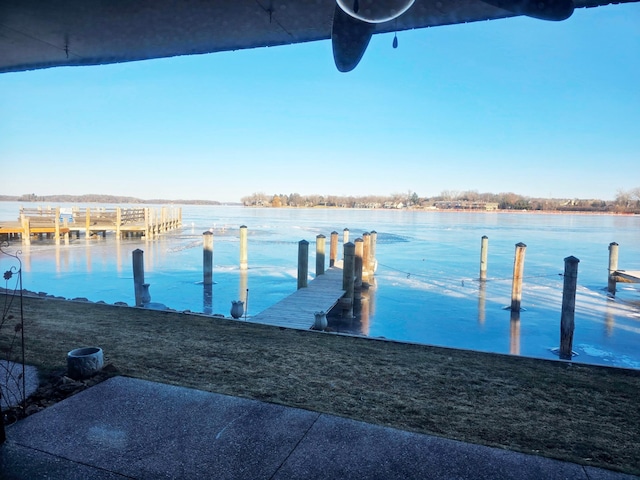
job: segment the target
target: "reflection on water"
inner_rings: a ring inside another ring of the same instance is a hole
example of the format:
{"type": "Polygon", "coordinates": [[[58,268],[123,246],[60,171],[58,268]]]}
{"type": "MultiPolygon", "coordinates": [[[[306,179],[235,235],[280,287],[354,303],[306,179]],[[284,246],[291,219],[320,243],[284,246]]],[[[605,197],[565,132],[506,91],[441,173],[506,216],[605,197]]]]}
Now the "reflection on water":
{"type": "Polygon", "coordinates": [[[478,321],[479,325],[484,325],[486,318],[485,303],[486,305],[486,285],[485,281],[479,281],[478,298],[478,321]]]}
{"type": "Polygon", "coordinates": [[[248,271],[245,269],[240,269],[240,278],[238,294],[238,299],[245,302],[245,311],[247,307],[248,284],[248,271]]]}
{"type": "Polygon", "coordinates": [[[510,346],[509,353],[516,355],[520,355],[520,312],[516,310],[512,310],[510,313],[510,346]]]}
{"type": "Polygon", "coordinates": [[[213,284],[203,284],[203,313],[208,314],[213,314],[213,284]]]}
{"type": "MultiPolygon", "coordinates": [[[[139,238],[72,238],[69,246],[54,244],[53,240],[34,241],[31,246],[13,245],[22,251],[24,287],[69,298],[85,297],[93,301],[133,303],[132,251],[140,247],[144,252],[145,280],[152,285],[154,301],[175,309],[228,315],[232,300],[243,300],[249,315],[258,313],[296,290],[297,244],[302,238],[313,243],[319,233],[328,237],[331,232],[363,232],[376,230],[378,268],[369,289],[362,291],[356,318],[336,321],[335,330],[396,340],[556,359],[548,350],[559,344],[563,259],[571,254],[581,259],[576,300],[576,325],[573,348],[581,355],[576,360],[640,368],[640,293],[637,285],[624,286],[612,300],[606,297],[608,246],[613,239],[620,245],[619,264],[622,269],[640,270],[640,242],[636,242],[640,224],[640,216],[499,214],[319,209],[253,209],[191,206],[182,208],[186,227],[149,242],[139,238]],[[509,304],[513,259],[513,244],[521,241],[528,245],[520,320],[507,319],[503,307],[509,304]],[[208,292],[202,285],[202,232],[213,228],[215,241],[214,264],[215,285],[208,292]],[[491,241],[486,282],[476,282],[480,256],[479,240],[485,234],[491,241]],[[249,270],[239,269],[239,225],[248,225],[249,270]]],[[[20,205],[14,203],[9,213],[1,213],[6,206],[0,201],[0,219],[14,217],[20,205]]],[[[315,248],[310,244],[310,265],[315,262],[315,248]]]]}

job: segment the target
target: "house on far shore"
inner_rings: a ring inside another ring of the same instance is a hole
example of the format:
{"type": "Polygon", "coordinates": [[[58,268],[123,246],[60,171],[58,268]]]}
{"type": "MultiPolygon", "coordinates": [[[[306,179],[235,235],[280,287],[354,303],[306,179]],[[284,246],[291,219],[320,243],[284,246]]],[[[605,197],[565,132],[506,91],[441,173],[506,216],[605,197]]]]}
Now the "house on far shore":
{"type": "Polygon", "coordinates": [[[469,201],[461,201],[454,200],[452,201],[436,201],[433,206],[438,209],[442,209],[469,210],[492,211],[498,210],[499,203],[495,202],[469,201]]]}

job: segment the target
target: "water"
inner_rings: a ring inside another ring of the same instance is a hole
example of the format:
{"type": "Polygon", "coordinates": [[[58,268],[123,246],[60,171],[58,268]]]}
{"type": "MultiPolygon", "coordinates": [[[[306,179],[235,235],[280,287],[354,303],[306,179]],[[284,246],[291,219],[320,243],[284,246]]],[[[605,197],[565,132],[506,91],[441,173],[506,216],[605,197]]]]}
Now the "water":
{"type": "MultiPolygon", "coordinates": [[[[558,346],[564,258],[571,255],[580,258],[574,342],[575,361],[640,369],[640,292],[638,284],[620,284],[615,300],[606,296],[608,245],[612,240],[620,244],[619,268],[640,271],[640,216],[564,215],[521,213],[466,213],[425,211],[314,209],[250,209],[238,207],[186,206],[182,208],[184,228],[150,242],[137,239],[73,239],[70,246],[54,246],[51,241],[34,241],[30,247],[13,244],[9,250],[22,249],[24,288],[67,298],[85,297],[93,301],[134,303],[131,251],[142,248],[145,258],[145,281],[150,284],[151,300],[175,309],[229,315],[231,300],[244,299],[248,290],[248,316],[254,315],[296,290],[298,240],[310,241],[310,273],[315,267],[315,236],[322,233],[329,239],[330,232],[350,228],[352,241],[366,231],[377,230],[377,273],[361,320],[334,326],[341,331],[419,343],[546,358],[557,358],[550,350],[558,346]],[[527,244],[520,322],[511,322],[509,310],[514,250],[518,241],[527,244]],[[213,298],[205,297],[202,284],[202,232],[212,229],[214,233],[214,277],[213,298]],[[488,281],[484,287],[478,282],[480,241],[482,235],[489,236],[488,281]],[[239,225],[248,226],[249,271],[239,271],[239,225]]],[[[19,203],[0,202],[0,219],[16,218],[19,203]]],[[[0,258],[2,272],[8,268],[7,258],[0,258]]]]}

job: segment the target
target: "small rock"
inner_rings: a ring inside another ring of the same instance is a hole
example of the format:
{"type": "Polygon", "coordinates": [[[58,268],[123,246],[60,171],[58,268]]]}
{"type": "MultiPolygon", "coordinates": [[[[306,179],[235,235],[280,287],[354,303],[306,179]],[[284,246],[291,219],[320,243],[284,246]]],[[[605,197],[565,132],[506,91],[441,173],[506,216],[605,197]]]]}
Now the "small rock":
{"type": "Polygon", "coordinates": [[[115,302],[114,305],[117,306],[123,306],[128,307],[128,304],[124,302],[115,302]]]}

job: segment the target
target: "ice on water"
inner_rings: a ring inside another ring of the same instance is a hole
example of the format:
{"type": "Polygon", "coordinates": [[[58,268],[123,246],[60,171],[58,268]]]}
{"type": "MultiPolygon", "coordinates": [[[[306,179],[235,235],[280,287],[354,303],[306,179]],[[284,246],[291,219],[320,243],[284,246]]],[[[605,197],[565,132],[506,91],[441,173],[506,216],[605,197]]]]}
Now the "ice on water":
{"type": "MultiPolygon", "coordinates": [[[[70,246],[56,246],[50,241],[34,241],[31,246],[11,245],[10,250],[21,250],[25,289],[69,298],[86,297],[91,301],[134,303],[131,252],[139,247],[145,254],[145,282],[150,284],[151,300],[177,310],[218,313],[228,316],[232,300],[244,300],[248,289],[247,315],[255,315],[296,290],[298,241],[309,240],[309,271],[314,276],[316,235],[338,231],[341,241],[344,227],[349,228],[351,241],[371,230],[378,231],[376,286],[370,290],[366,317],[352,327],[352,332],[390,339],[554,359],[551,349],[558,346],[564,258],[573,255],[580,259],[578,278],[574,348],[579,354],[575,361],[640,368],[640,285],[621,285],[614,300],[605,294],[609,242],[620,244],[620,268],[640,270],[639,216],[573,215],[326,209],[252,209],[237,207],[183,206],[184,228],[149,242],[138,239],[124,239],[118,242],[110,235],[89,240],[73,238],[70,246]],[[521,314],[516,326],[505,308],[510,302],[514,247],[519,241],[527,244],[521,314]],[[214,283],[212,297],[205,295],[202,283],[202,232],[209,230],[214,232],[214,283]],[[478,282],[481,235],[489,236],[488,280],[484,286],[478,282]],[[239,270],[239,225],[248,225],[249,271],[239,270]]],[[[0,219],[16,217],[20,204],[0,201],[0,219]]],[[[6,270],[8,259],[0,258],[2,271],[6,270]]]]}

